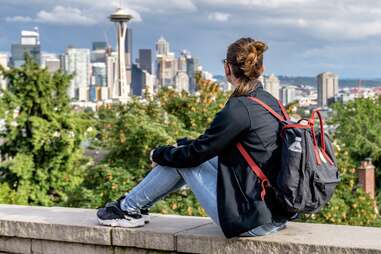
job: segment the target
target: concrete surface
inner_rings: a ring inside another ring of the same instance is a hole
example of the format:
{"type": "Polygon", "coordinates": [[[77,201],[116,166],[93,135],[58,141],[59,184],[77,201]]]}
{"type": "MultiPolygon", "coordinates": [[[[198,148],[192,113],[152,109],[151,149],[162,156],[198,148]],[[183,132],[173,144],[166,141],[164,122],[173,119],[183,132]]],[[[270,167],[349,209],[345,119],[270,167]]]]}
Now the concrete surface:
{"type": "Polygon", "coordinates": [[[245,237],[226,239],[219,228],[208,218],[152,214],[151,222],[143,227],[134,229],[114,228],[98,225],[95,215],[96,211],[91,209],[31,207],[27,206],[0,205],[0,253],[52,253],[56,254],[67,253],[73,254],[78,253],[100,253],[121,254],[130,253],[135,254],[174,253],[264,253],[268,254],[293,253],[346,253],[381,253],[381,228],[359,227],[317,224],[297,223],[289,223],[287,229],[272,235],[261,237],[245,237]]]}

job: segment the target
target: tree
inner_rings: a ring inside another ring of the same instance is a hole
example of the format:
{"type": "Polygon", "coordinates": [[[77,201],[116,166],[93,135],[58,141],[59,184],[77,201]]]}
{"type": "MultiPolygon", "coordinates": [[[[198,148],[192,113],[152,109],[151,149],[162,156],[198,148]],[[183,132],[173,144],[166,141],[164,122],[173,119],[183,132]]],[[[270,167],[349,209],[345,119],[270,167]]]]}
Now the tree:
{"type": "Polygon", "coordinates": [[[377,170],[377,181],[376,181],[378,196],[378,204],[381,209],[381,127],[381,97],[377,97],[375,98],[363,98],[354,100],[344,104],[338,103],[334,105],[335,115],[333,119],[332,124],[337,126],[335,138],[344,150],[348,151],[350,157],[357,162],[355,166],[357,167],[361,161],[368,157],[372,158],[377,170]]]}
{"type": "Polygon", "coordinates": [[[85,131],[90,122],[81,119],[71,111],[67,91],[71,77],[60,72],[50,74],[46,69],[42,69],[27,56],[25,66],[8,70],[1,68],[0,72],[8,81],[8,88],[2,91],[2,95],[0,99],[0,117],[3,121],[3,127],[0,134],[2,142],[0,149],[2,160],[0,164],[0,202],[22,204],[43,205],[47,206],[64,202],[67,198],[67,193],[78,186],[82,180],[83,172],[87,162],[82,155],[81,142],[85,137],[85,131]]]}

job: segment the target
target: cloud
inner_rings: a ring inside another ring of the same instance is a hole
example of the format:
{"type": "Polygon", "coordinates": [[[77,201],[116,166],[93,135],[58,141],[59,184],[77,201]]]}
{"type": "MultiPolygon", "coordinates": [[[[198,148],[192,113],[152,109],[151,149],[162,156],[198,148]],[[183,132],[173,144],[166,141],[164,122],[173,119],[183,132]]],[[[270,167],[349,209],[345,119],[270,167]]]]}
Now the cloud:
{"type": "Polygon", "coordinates": [[[364,39],[375,36],[381,36],[381,1],[373,0],[364,0],[360,1],[350,0],[332,0],[328,1],[312,0],[237,0],[233,1],[227,0],[194,0],[196,4],[202,6],[199,8],[214,8],[218,6],[220,10],[227,10],[235,16],[234,22],[240,25],[250,25],[263,26],[272,29],[276,28],[283,29],[285,28],[324,40],[341,40],[364,39]]]}
{"type": "Polygon", "coordinates": [[[56,6],[50,11],[42,10],[37,13],[35,20],[39,22],[44,23],[63,25],[65,24],[70,25],[93,25],[98,22],[93,18],[84,14],[80,9],[68,7],[60,6],[56,6]]]}
{"type": "Polygon", "coordinates": [[[208,19],[212,21],[223,22],[225,22],[229,20],[231,16],[231,14],[219,12],[213,12],[208,15],[208,19]]]}
{"type": "Polygon", "coordinates": [[[7,22],[28,22],[32,21],[32,18],[28,16],[16,16],[12,17],[6,17],[5,20],[7,22]]]}
{"type": "MultiPolygon", "coordinates": [[[[49,10],[40,10],[34,18],[27,16],[21,16],[7,17],[5,22],[32,22],[49,24],[71,26],[69,25],[89,26],[97,24],[104,21],[108,16],[112,12],[90,12],[92,11],[85,12],[78,8],[68,7],[59,5],[49,10]]],[[[131,9],[126,9],[127,13],[131,14],[135,18],[131,21],[138,22],[142,21],[141,17],[139,13],[131,9]]]]}

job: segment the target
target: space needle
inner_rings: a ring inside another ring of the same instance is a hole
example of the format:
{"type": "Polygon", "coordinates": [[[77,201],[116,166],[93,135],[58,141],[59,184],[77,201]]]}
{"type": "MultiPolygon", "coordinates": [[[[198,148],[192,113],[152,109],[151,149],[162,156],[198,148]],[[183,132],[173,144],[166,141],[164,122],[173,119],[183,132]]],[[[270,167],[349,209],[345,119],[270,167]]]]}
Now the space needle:
{"type": "Polygon", "coordinates": [[[127,24],[133,17],[127,13],[124,9],[120,7],[114,13],[109,16],[110,21],[116,23],[117,35],[117,52],[118,54],[116,70],[116,78],[113,83],[112,91],[112,98],[118,99],[122,102],[126,102],[128,100],[130,93],[130,84],[127,83],[126,65],[125,52],[125,42],[127,30],[127,24]]]}

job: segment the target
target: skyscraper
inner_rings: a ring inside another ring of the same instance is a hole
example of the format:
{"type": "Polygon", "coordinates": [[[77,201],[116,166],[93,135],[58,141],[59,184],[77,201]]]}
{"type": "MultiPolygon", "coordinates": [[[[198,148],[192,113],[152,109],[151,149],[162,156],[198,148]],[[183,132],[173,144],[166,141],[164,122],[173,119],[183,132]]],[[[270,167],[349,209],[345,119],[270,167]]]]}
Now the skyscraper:
{"type": "Polygon", "coordinates": [[[74,98],[81,101],[85,101],[88,100],[88,87],[90,84],[90,49],[74,48],[67,48],[64,55],[64,70],[68,73],[74,75],[70,85],[68,93],[70,98],[74,98]]]}
{"type": "Polygon", "coordinates": [[[197,87],[195,76],[196,73],[199,67],[198,59],[194,58],[193,58],[188,52],[186,62],[187,60],[186,68],[187,66],[187,74],[189,78],[189,90],[192,94],[193,93],[196,91],[197,87]]]}
{"type": "Polygon", "coordinates": [[[144,88],[144,93],[147,93],[149,95],[153,95],[154,93],[154,89],[155,79],[156,77],[148,72],[144,70],[143,69],[145,83],[144,88]]]}
{"type": "Polygon", "coordinates": [[[11,47],[11,62],[12,66],[17,67],[19,67],[25,63],[25,54],[29,54],[34,61],[38,64],[40,64],[41,60],[41,51],[40,44],[39,31],[36,27],[34,31],[22,31],[21,33],[20,44],[12,44],[11,47]]]}
{"type": "Polygon", "coordinates": [[[176,75],[175,82],[176,86],[175,89],[180,92],[184,90],[185,91],[189,92],[189,78],[186,72],[184,71],[178,71],[176,75]]]}
{"type": "Polygon", "coordinates": [[[132,67],[132,94],[135,96],[142,96],[142,93],[144,88],[145,82],[144,77],[144,73],[142,69],[140,68],[135,64],[133,64],[132,67]]]}
{"type": "Polygon", "coordinates": [[[328,104],[330,99],[331,99],[337,95],[339,91],[339,82],[338,77],[336,74],[329,72],[320,73],[317,77],[318,99],[318,105],[321,107],[326,107],[328,104]]]}
{"type": "Polygon", "coordinates": [[[61,68],[61,61],[60,57],[56,54],[53,54],[43,53],[41,57],[41,65],[43,68],[47,68],[47,70],[51,73],[53,73],[57,71],[61,68]]]}
{"type": "Polygon", "coordinates": [[[99,63],[93,63],[91,64],[92,70],[91,85],[96,86],[100,86],[104,87],[107,86],[106,79],[106,64],[102,62],[97,62],[99,63]]]}
{"type": "Polygon", "coordinates": [[[189,85],[190,81],[189,77],[187,73],[187,53],[186,51],[182,51],[178,59],[178,70],[175,79],[175,87],[177,91],[184,91],[182,90],[189,92],[189,85]]]}
{"type": "Polygon", "coordinates": [[[178,62],[178,71],[188,72],[187,71],[187,54],[188,54],[185,50],[183,51],[182,51],[179,57],[178,62]]]}
{"type": "Polygon", "coordinates": [[[109,95],[108,99],[110,99],[112,96],[112,90],[117,79],[117,59],[118,57],[116,52],[108,52],[107,56],[106,57],[106,80],[109,93],[109,95]]]}
{"type": "Polygon", "coordinates": [[[170,46],[168,41],[162,36],[163,37],[160,37],[156,44],[156,49],[157,55],[166,55],[168,54],[170,50],[170,46]]]}
{"type": "Polygon", "coordinates": [[[110,16],[110,20],[116,24],[117,32],[118,52],[117,71],[117,78],[112,88],[112,98],[117,100],[124,101],[128,100],[130,93],[130,87],[131,83],[130,83],[127,76],[126,67],[132,63],[127,59],[126,61],[126,52],[125,48],[127,29],[127,23],[132,19],[131,15],[127,14],[125,10],[121,8],[118,8],[115,13],[110,16]]]}
{"type": "Polygon", "coordinates": [[[176,58],[174,53],[170,52],[169,48],[169,44],[162,36],[158,41],[156,45],[157,52],[156,59],[156,74],[158,79],[158,83],[159,87],[166,87],[170,86],[174,87],[175,83],[175,79],[177,71],[177,63],[176,58]]]}
{"type": "Polygon", "coordinates": [[[266,80],[265,78],[264,86],[265,90],[269,92],[271,94],[276,98],[278,99],[279,97],[279,90],[280,82],[278,78],[273,74],[271,74],[266,80]]]}
{"type": "Polygon", "coordinates": [[[152,50],[150,49],[139,49],[139,56],[138,60],[140,68],[143,70],[147,71],[148,73],[152,74],[152,50]]]}
{"type": "Polygon", "coordinates": [[[296,92],[296,88],[293,86],[283,86],[280,90],[280,98],[279,98],[284,105],[288,105],[289,104],[295,100],[296,92]]]}
{"type": "Polygon", "coordinates": [[[107,43],[102,41],[96,41],[98,42],[93,42],[92,45],[92,50],[96,50],[105,49],[107,48],[107,43]]]}

